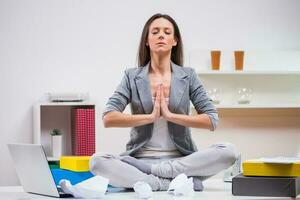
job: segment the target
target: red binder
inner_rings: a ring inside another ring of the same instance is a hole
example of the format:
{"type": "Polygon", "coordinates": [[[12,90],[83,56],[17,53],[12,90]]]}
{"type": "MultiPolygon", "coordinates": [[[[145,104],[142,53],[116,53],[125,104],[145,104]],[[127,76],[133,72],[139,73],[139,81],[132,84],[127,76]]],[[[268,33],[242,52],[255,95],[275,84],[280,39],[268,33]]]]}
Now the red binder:
{"type": "Polygon", "coordinates": [[[86,149],[86,154],[89,156],[95,153],[95,110],[93,109],[86,109],[86,128],[87,132],[86,149]]]}
{"type": "Polygon", "coordinates": [[[89,156],[95,153],[95,113],[94,109],[90,108],[73,108],[72,111],[72,154],[78,156],[89,156]]]}

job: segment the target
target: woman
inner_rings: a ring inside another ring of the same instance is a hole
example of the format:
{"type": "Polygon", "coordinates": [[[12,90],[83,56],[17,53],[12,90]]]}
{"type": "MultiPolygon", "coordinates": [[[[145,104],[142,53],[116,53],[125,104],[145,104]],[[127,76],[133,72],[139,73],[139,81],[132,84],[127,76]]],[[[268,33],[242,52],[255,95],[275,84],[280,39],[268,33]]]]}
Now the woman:
{"type": "Polygon", "coordinates": [[[155,14],[145,23],[139,47],[139,67],[127,69],[121,82],[112,96],[109,100],[103,113],[103,122],[105,127],[131,127],[130,140],[127,144],[127,151],[119,156],[109,154],[97,153],[92,156],[90,163],[91,172],[96,175],[100,175],[109,179],[111,185],[119,187],[132,188],[137,181],[147,182],[155,190],[167,190],[171,179],[184,172],[188,177],[193,177],[194,189],[199,191],[203,189],[202,181],[209,177],[230,166],[235,162],[237,153],[231,144],[215,144],[204,150],[198,151],[191,137],[190,127],[215,130],[218,120],[217,110],[207,95],[195,72],[192,68],[182,67],[183,61],[182,41],[177,24],[170,16],[162,14],[155,14]],[[198,114],[189,116],[190,101],[192,102],[198,114]],[[122,113],[129,102],[131,106],[132,115],[122,113]]]}

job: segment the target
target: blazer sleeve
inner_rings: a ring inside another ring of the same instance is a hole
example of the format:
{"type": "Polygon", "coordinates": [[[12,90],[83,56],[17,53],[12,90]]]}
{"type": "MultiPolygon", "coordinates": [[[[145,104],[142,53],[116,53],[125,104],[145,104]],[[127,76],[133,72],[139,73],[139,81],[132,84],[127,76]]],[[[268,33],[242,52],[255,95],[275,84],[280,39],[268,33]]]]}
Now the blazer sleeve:
{"type": "Polygon", "coordinates": [[[219,119],[218,115],[217,110],[212,101],[207,94],[202,84],[199,79],[199,78],[194,69],[192,69],[190,83],[190,91],[189,89],[190,95],[190,99],[196,110],[198,114],[200,114],[204,113],[208,115],[211,121],[213,126],[212,131],[216,129],[219,119]]]}
{"type": "Polygon", "coordinates": [[[106,104],[105,109],[104,109],[102,114],[102,118],[109,112],[114,111],[123,112],[127,105],[130,103],[131,99],[131,93],[129,77],[128,72],[126,69],[123,77],[122,80],[117,87],[112,96],[111,96],[106,104]]]}

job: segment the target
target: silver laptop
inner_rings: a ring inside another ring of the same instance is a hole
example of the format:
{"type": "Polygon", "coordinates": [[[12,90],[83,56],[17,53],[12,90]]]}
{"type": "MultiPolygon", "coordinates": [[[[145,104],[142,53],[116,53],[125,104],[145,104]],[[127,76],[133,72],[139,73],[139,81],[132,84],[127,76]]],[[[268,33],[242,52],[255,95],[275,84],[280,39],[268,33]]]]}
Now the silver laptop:
{"type": "Polygon", "coordinates": [[[57,187],[52,174],[44,151],[42,145],[36,144],[8,144],[8,147],[13,160],[14,164],[16,170],[20,181],[23,187],[24,191],[37,194],[56,197],[71,197],[71,195],[62,192],[61,188],[57,187]]]}

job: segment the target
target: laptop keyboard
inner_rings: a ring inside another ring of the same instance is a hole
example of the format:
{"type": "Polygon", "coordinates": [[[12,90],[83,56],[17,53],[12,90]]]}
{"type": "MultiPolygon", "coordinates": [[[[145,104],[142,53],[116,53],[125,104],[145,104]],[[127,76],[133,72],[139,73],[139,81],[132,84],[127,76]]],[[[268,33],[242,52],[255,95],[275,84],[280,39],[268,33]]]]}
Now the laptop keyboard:
{"type": "Polygon", "coordinates": [[[66,193],[61,189],[63,188],[57,187],[58,192],[61,198],[73,197],[73,195],[66,193]]]}
{"type": "Polygon", "coordinates": [[[57,189],[60,195],[61,194],[65,194],[65,192],[61,189],[63,188],[57,187],[57,189]]]}

